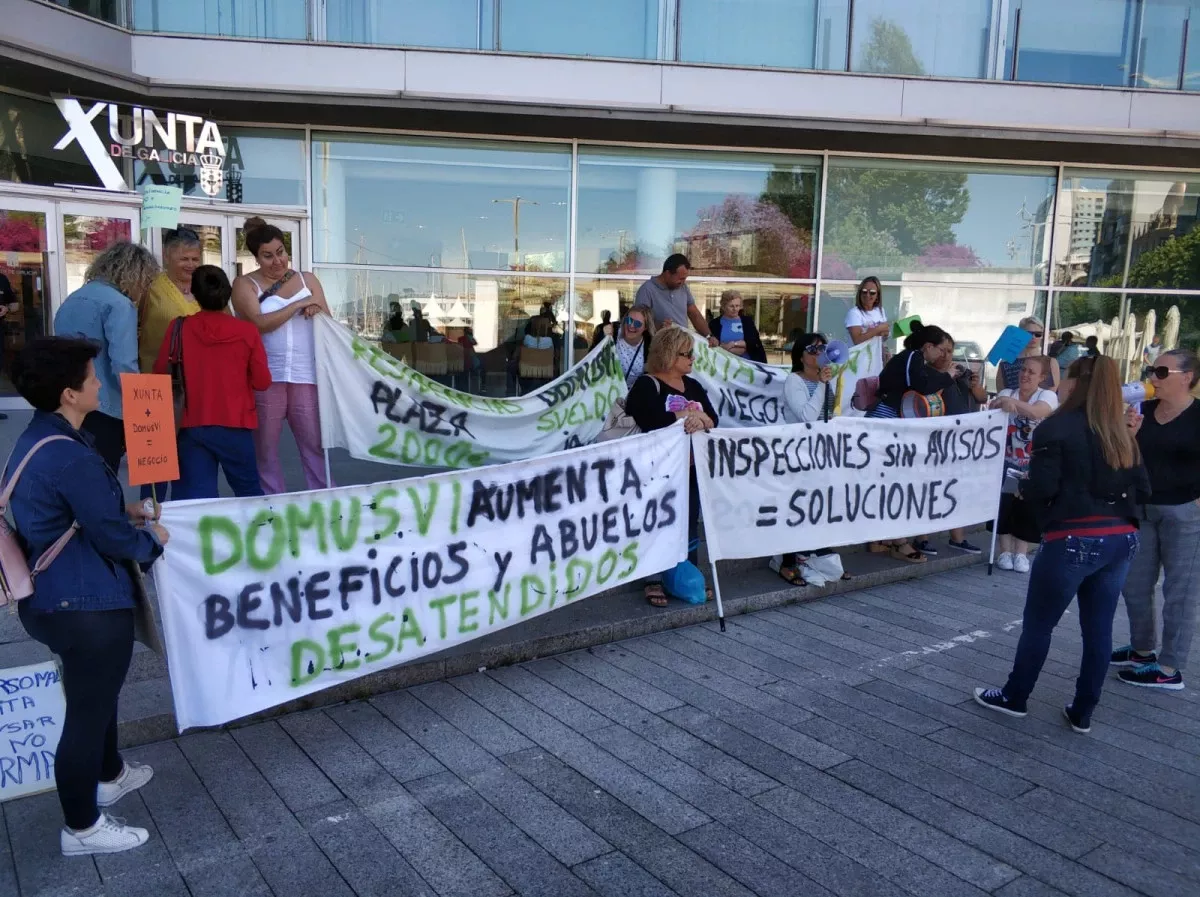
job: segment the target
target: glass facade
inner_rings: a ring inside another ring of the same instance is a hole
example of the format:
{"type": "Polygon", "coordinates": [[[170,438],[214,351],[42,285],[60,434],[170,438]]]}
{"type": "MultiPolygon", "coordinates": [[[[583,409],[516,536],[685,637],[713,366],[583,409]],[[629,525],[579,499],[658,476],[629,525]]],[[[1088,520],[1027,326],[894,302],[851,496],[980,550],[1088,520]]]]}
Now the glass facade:
{"type": "Polygon", "coordinates": [[[847,338],[845,319],[859,278],[872,274],[883,280],[883,306],[890,321],[915,314],[952,332],[966,360],[981,361],[1004,326],[1027,316],[1050,318],[1048,340],[1064,328],[1092,327],[1106,351],[1127,353],[1146,328],[1175,343],[1200,340],[1200,175],[1068,169],[1060,185],[1057,167],[803,155],[404,136],[315,134],[312,149],[314,258],[338,317],[370,338],[382,338],[395,302],[407,320],[414,302],[433,331],[453,343],[471,332],[482,362],[480,383],[491,390],[524,388],[514,366],[530,318],[544,312],[555,318],[553,362],[557,371],[585,352],[606,312],[617,321],[647,277],[657,274],[666,255],[681,251],[692,259],[690,287],[700,311],[714,317],[723,291],[736,290],[758,325],[772,363],[787,364],[793,338],[814,327],[832,337],[847,338]]]}
{"type": "Polygon", "coordinates": [[[309,0],[194,0],[188,3],[177,0],[132,0],[133,27],[138,30],[169,33],[197,34],[230,37],[303,40],[309,37],[309,0]]]}
{"type": "Polygon", "coordinates": [[[50,0],[56,4],[122,26],[129,9],[134,29],[157,32],[293,40],[317,39],[340,43],[654,60],[742,66],[1177,90],[1200,90],[1200,0],[608,0],[442,0],[436,4],[406,0],[210,0],[186,3],[165,0],[50,0]]]}

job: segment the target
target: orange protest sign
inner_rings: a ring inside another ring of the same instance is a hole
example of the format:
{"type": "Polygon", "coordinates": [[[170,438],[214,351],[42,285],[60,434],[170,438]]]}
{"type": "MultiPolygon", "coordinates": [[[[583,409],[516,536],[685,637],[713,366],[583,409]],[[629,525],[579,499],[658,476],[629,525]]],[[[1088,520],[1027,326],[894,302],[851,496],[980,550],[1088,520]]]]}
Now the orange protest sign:
{"type": "Polygon", "coordinates": [[[123,412],[130,485],[139,485],[169,482],[179,479],[179,467],[171,383],[171,376],[154,374],[121,374],[123,412]]]}

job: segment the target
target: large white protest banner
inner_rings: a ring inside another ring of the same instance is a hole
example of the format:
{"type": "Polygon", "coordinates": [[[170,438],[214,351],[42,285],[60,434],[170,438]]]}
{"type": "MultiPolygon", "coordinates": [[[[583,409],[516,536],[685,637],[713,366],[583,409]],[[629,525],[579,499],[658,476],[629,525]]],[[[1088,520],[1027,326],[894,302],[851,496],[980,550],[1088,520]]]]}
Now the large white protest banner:
{"type": "MultiPolygon", "coordinates": [[[[709,348],[707,341],[697,335],[695,343],[695,358],[692,376],[704,386],[719,418],[721,427],[759,427],[785,424],[783,384],[791,369],[743,359],[724,350],[709,348]]],[[[850,404],[858,379],[878,375],[883,368],[877,341],[872,340],[850,348],[847,360],[833,366],[834,378],[831,382],[839,414],[854,414],[850,404]]]]}
{"type": "Polygon", "coordinates": [[[57,664],[50,662],[0,670],[0,802],[55,789],[55,757],[65,712],[65,700],[57,664]]]}
{"type": "Polygon", "coordinates": [[[325,315],[316,317],[318,387],[323,446],[345,448],[354,458],[410,466],[460,469],[538,457],[591,442],[599,432],[615,401],[626,393],[624,377],[611,342],[606,340],[560,377],[534,392],[514,397],[485,397],[454,390],[420,373],[385,352],[379,344],[364,339],[325,315]]]}
{"type": "Polygon", "coordinates": [[[681,426],[559,453],[540,459],[398,481],[286,495],[167,503],[161,521],[171,534],[170,548],[154,566],[176,714],[181,729],[220,724],[369,673],[463,643],[677,564],[686,557],[689,443],[681,426]]]}
{"type": "Polygon", "coordinates": [[[837,417],[827,423],[797,424],[743,432],[720,429],[695,435],[695,460],[709,555],[712,559],[762,557],[789,551],[806,551],[873,540],[909,537],[982,522],[994,518],[1001,487],[1007,417],[1003,412],[985,412],[954,417],[879,420],[837,417]]]}

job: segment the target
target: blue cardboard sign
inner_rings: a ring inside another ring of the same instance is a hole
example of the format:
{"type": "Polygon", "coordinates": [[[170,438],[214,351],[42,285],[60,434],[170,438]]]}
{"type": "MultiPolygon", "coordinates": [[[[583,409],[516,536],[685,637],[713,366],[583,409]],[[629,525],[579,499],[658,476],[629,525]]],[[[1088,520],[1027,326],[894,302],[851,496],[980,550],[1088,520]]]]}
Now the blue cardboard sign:
{"type": "Polygon", "coordinates": [[[1002,361],[1011,362],[1015,361],[1025,349],[1033,338],[1031,333],[1013,325],[1009,325],[1005,329],[988,354],[987,361],[994,365],[1002,361]]]}

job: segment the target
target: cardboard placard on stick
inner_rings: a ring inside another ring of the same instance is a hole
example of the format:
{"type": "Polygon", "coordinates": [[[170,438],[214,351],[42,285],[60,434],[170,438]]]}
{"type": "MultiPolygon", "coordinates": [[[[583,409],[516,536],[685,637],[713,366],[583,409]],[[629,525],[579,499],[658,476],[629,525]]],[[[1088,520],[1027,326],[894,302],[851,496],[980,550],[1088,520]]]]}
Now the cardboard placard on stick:
{"type": "Polygon", "coordinates": [[[922,323],[919,315],[913,315],[901,319],[894,322],[891,333],[891,338],[904,338],[911,334],[912,328],[914,324],[922,323]]]}
{"type": "Polygon", "coordinates": [[[131,486],[175,481],[179,478],[179,466],[171,382],[170,375],[148,374],[121,374],[124,425],[129,472],[129,482],[131,486]]]}

